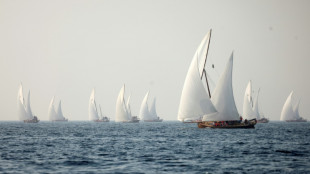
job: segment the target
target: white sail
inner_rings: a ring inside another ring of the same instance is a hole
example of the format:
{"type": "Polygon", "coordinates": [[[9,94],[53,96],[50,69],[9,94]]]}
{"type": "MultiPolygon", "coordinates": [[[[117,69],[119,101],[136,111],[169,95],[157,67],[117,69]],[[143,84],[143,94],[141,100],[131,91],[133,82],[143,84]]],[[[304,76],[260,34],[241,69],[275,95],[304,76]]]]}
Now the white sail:
{"type": "Polygon", "coordinates": [[[233,59],[233,53],[232,53],[229,59],[225,70],[221,76],[213,93],[211,99],[217,111],[217,113],[210,114],[206,115],[203,117],[203,121],[224,121],[235,120],[239,120],[239,114],[236,107],[233,93],[232,82],[233,59]]]}
{"type": "Polygon", "coordinates": [[[244,119],[248,119],[248,120],[256,118],[256,115],[253,108],[252,90],[252,85],[250,80],[245,91],[244,97],[243,108],[243,115],[242,115],[244,119]]]}
{"type": "Polygon", "coordinates": [[[26,111],[29,119],[33,119],[33,116],[32,111],[30,105],[30,89],[28,93],[28,98],[27,102],[26,111]]]}
{"type": "Polygon", "coordinates": [[[301,118],[299,114],[299,109],[300,99],[293,109],[295,117],[295,119],[300,119],[301,118]]]}
{"type": "Polygon", "coordinates": [[[158,117],[156,111],[156,98],[154,98],[153,101],[153,103],[150,109],[150,115],[151,115],[153,119],[158,119],[158,117]]]}
{"type": "Polygon", "coordinates": [[[202,71],[204,67],[203,67],[202,63],[198,64],[199,59],[198,61],[199,56],[203,56],[203,54],[200,54],[201,50],[201,49],[206,42],[207,36],[202,40],[202,41],[195,54],[193,58],[186,77],[184,84],[180,101],[179,109],[178,114],[178,120],[180,121],[191,120],[195,120],[199,119],[204,115],[216,112],[216,110],[212,103],[206,90],[203,85],[202,81],[201,80],[201,72],[199,71],[202,71]],[[199,70],[199,66],[200,68],[202,70],[199,70]]]}
{"type": "Polygon", "coordinates": [[[281,121],[290,120],[295,120],[296,118],[296,112],[294,112],[292,102],[292,100],[293,90],[288,97],[282,109],[281,115],[281,119],[280,119],[281,121]]]}
{"type": "Polygon", "coordinates": [[[126,106],[128,115],[128,119],[130,120],[132,115],[131,113],[131,109],[130,104],[131,95],[128,96],[130,97],[128,97],[126,106]]]}
{"type": "Polygon", "coordinates": [[[127,106],[126,108],[124,97],[125,89],[125,84],[121,89],[118,96],[116,104],[116,110],[115,121],[118,122],[125,122],[129,121],[129,118],[131,118],[131,114],[130,116],[127,110],[127,106]]]}
{"type": "Polygon", "coordinates": [[[54,105],[54,97],[55,99],[54,95],[50,103],[48,111],[49,120],[52,121],[54,121],[58,119],[57,113],[56,113],[54,105]]]}
{"type": "Polygon", "coordinates": [[[91,121],[98,120],[99,118],[99,117],[96,104],[95,97],[95,91],[93,88],[89,101],[89,120],[91,121]]]}
{"type": "Polygon", "coordinates": [[[26,111],[24,99],[23,94],[23,88],[21,83],[19,88],[17,100],[18,114],[19,121],[20,119],[21,121],[29,119],[28,115],[26,111]]]}
{"type": "Polygon", "coordinates": [[[260,113],[258,105],[258,100],[260,89],[258,89],[258,90],[255,102],[254,101],[254,106],[253,110],[255,115],[256,115],[256,117],[258,120],[262,118],[260,117],[264,117],[260,115],[260,113]]]}
{"type": "Polygon", "coordinates": [[[153,120],[152,116],[149,111],[148,107],[148,103],[147,102],[149,93],[148,91],[144,98],[141,104],[139,115],[139,117],[143,120],[153,120]]]}
{"type": "Polygon", "coordinates": [[[61,101],[59,101],[59,104],[57,112],[57,119],[60,120],[64,120],[67,118],[64,117],[62,112],[61,101]]]}

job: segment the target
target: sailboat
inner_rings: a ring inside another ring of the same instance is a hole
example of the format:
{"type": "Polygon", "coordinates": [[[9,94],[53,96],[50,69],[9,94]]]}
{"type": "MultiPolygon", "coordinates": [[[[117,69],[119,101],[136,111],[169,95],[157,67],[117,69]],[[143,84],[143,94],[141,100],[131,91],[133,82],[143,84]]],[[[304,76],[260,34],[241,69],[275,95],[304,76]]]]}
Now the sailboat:
{"type": "Polygon", "coordinates": [[[209,89],[208,84],[207,74],[204,66],[206,62],[207,54],[210,41],[211,29],[203,40],[195,54],[193,58],[186,77],[181,97],[178,115],[178,120],[184,121],[185,119],[198,120],[202,117],[202,120],[197,122],[199,128],[203,128],[207,127],[214,128],[253,128],[256,123],[256,119],[244,122],[241,122],[240,117],[235,104],[232,87],[233,52],[231,55],[226,66],[225,70],[221,76],[213,92],[211,98],[211,93],[209,89]],[[205,89],[202,82],[202,78],[203,74],[205,76],[207,84],[208,90],[205,89]],[[206,51],[201,52],[201,45],[207,46],[206,51]],[[203,57],[203,62],[200,58],[202,57],[203,57]]]}
{"type": "Polygon", "coordinates": [[[54,105],[54,100],[55,96],[54,95],[50,103],[48,112],[49,120],[55,122],[66,122],[69,120],[64,117],[62,112],[61,101],[59,101],[59,103],[57,113],[54,105]]]}
{"type": "Polygon", "coordinates": [[[293,92],[293,90],[288,97],[283,107],[281,114],[281,121],[292,122],[307,122],[307,120],[303,118],[299,115],[299,106],[300,100],[294,107],[293,104],[292,98],[293,92]]]}
{"type": "Polygon", "coordinates": [[[244,119],[250,120],[252,119],[256,119],[258,123],[267,123],[270,121],[262,115],[260,113],[258,107],[258,103],[259,89],[258,91],[255,102],[253,102],[252,91],[252,83],[250,80],[245,91],[243,107],[243,115],[242,115],[244,119]]]}
{"type": "Polygon", "coordinates": [[[268,123],[269,121],[269,119],[264,116],[259,110],[258,102],[258,98],[260,90],[259,88],[258,90],[255,102],[254,103],[254,112],[255,112],[257,116],[256,121],[257,119],[257,123],[268,123]]]}
{"type": "Polygon", "coordinates": [[[120,91],[116,102],[116,111],[115,120],[116,122],[131,123],[138,123],[140,121],[137,116],[132,116],[131,112],[130,103],[130,95],[127,101],[127,105],[125,102],[124,96],[125,92],[125,86],[124,84],[120,91]]]}
{"type": "Polygon", "coordinates": [[[91,95],[89,101],[89,119],[90,121],[99,122],[108,122],[110,121],[108,117],[102,115],[101,108],[99,104],[100,110],[100,117],[99,115],[96,102],[95,99],[95,89],[93,89],[91,93],[91,95]]]}
{"type": "Polygon", "coordinates": [[[153,104],[150,110],[148,109],[148,105],[147,101],[148,99],[149,93],[148,91],[144,98],[141,104],[139,117],[145,122],[162,122],[163,120],[164,119],[160,119],[157,115],[156,110],[156,100],[154,97],[153,104]]]}
{"type": "Polygon", "coordinates": [[[99,120],[96,122],[109,122],[110,120],[107,116],[103,115],[102,112],[100,104],[99,105],[99,112],[100,110],[99,120]]]}
{"type": "Polygon", "coordinates": [[[17,99],[18,115],[19,119],[25,123],[38,123],[39,121],[37,117],[33,115],[30,105],[30,91],[29,89],[28,95],[27,106],[24,100],[23,92],[23,88],[21,83],[20,85],[17,99]]]}

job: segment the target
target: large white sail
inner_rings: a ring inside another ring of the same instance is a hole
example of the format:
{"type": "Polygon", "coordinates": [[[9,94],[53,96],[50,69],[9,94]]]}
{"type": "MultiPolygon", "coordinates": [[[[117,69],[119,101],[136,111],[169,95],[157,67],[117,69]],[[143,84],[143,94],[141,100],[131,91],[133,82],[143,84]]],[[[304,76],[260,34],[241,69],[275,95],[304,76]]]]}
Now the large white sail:
{"type": "Polygon", "coordinates": [[[54,121],[58,119],[57,113],[56,113],[54,105],[54,97],[55,99],[54,95],[50,103],[48,111],[49,120],[52,121],[54,121]]]}
{"type": "Polygon", "coordinates": [[[91,121],[98,120],[99,118],[98,112],[95,99],[95,91],[93,88],[89,101],[89,120],[91,121]]]}
{"type": "Polygon", "coordinates": [[[59,103],[57,113],[57,117],[58,115],[57,119],[59,120],[63,120],[67,119],[64,117],[62,112],[61,101],[59,101],[59,103]]]}
{"type": "Polygon", "coordinates": [[[23,94],[23,88],[21,83],[19,89],[18,94],[17,101],[18,117],[20,121],[21,119],[21,121],[29,119],[28,115],[26,111],[24,99],[23,94]]]}
{"type": "Polygon", "coordinates": [[[148,107],[148,103],[147,102],[149,93],[148,91],[144,98],[141,104],[139,115],[139,117],[143,120],[153,120],[152,116],[149,111],[148,107]]]}
{"type": "Polygon", "coordinates": [[[33,116],[32,111],[30,105],[30,89],[28,93],[28,98],[27,102],[26,111],[29,119],[33,119],[33,116]]]}
{"type": "Polygon", "coordinates": [[[258,120],[261,119],[262,115],[261,117],[258,105],[258,100],[260,89],[258,89],[258,90],[255,102],[254,101],[254,106],[253,110],[255,115],[256,115],[256,117],[258,120]]]}
{"type": "Polygon", "coordinates": [[[296,112],[294,112],[292,102],[292,100],[293,90],[288,97],[282,109],[281,115],[281,119],[280,119],[281,121],[290,120],[295,120],[296,118],[296,112]]]}
{"type": "Polygon", "coordinates": [[[118,96],[116,103],[116,110],[115,121],[118,122],[126,122],[130,120],[128,119],[132,116],[128,113],[124,98],[125,88],[125,84],[121,89],[118,96]]]}
{"type": "Polygon", "coordinates": [[[256,115],[253,108],[252,90],[252,85],[250,80],[245,91],[244,97],[243,108],[243,115],[242,115],[244,119],[248,119],[248,120],[256,118],[256,115]]]}
{"type": "Polygon", "coordinates": [[[184,84],[180,101],[179,109],[178,114],[178,121],[187,121],[200,119],[204,115],[216,112],[216,110],[212,103],[206,90],[203,85],[201,78],[201,73],[203,70],[204,58],[198,63],[199,56],[207,56],[200,53],[202,48],[210,44],[206,45],[209,33],[202,41],[195,54],[193,58],[186,77],[184,84]]]}
{"type": "Polygon", "coordinates": [[[153,119],[158,119],[157,113],[156,110],[156,98],[154,98],[153,101],[152,105],[150,109],[150,115],[151,115],[153,119]]]}
{"type": "Polygon", "coordinates": [[[225,70],[221,76],[213,93],[212,96],[211,100],[215,107],[218,112],[216,113],[206,115],[203,117],[203,121],[224,121],[235,120],[239,120],[239,114],[236,107],[233,93],[232,82],[233,59],[233,53],[232,53],[226,65],[226,69],[225,70]]]}

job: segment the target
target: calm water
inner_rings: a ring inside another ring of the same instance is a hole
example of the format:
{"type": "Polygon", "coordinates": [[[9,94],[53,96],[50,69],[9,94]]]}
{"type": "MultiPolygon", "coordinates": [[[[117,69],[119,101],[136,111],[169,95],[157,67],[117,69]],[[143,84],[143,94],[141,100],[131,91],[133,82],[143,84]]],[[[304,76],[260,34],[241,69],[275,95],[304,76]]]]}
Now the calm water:
{"type": "Polygon", "coordinates": [[[0,122],[0,173],[12,172],[19,173],[120,173],[226,173],[310,173],[310,123],[288,123],[274,122],[256,125],[256,129],[226,129],[198,129],[196,124],[184,124],[177,122],[149,123],[132,124],[79,122],[56,123],[44,122],[37,124],[26,124],[18,122],[0,122]]]}

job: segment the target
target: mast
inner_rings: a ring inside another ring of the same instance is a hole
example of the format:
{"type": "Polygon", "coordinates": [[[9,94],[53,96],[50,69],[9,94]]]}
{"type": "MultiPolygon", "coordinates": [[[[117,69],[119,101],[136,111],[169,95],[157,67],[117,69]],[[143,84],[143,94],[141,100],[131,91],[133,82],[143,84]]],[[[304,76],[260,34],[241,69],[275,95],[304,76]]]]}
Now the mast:
{"type": "Polygon", "coordinates": [[[207,59],[207,57],[209,49],[210,42],[212,29],[210,29],[210,36],[208,42],[208,46],[206,54],[206,58],[204,63],[204,67],[203,71],[201,75],[201,81],[203,77],[203,74],[205,74],[206,82],[208,90],[209,97],[211,98],[211,95],[209,86],[207,78],[207,74],[205,68],[206,63],[207,59]]]}

